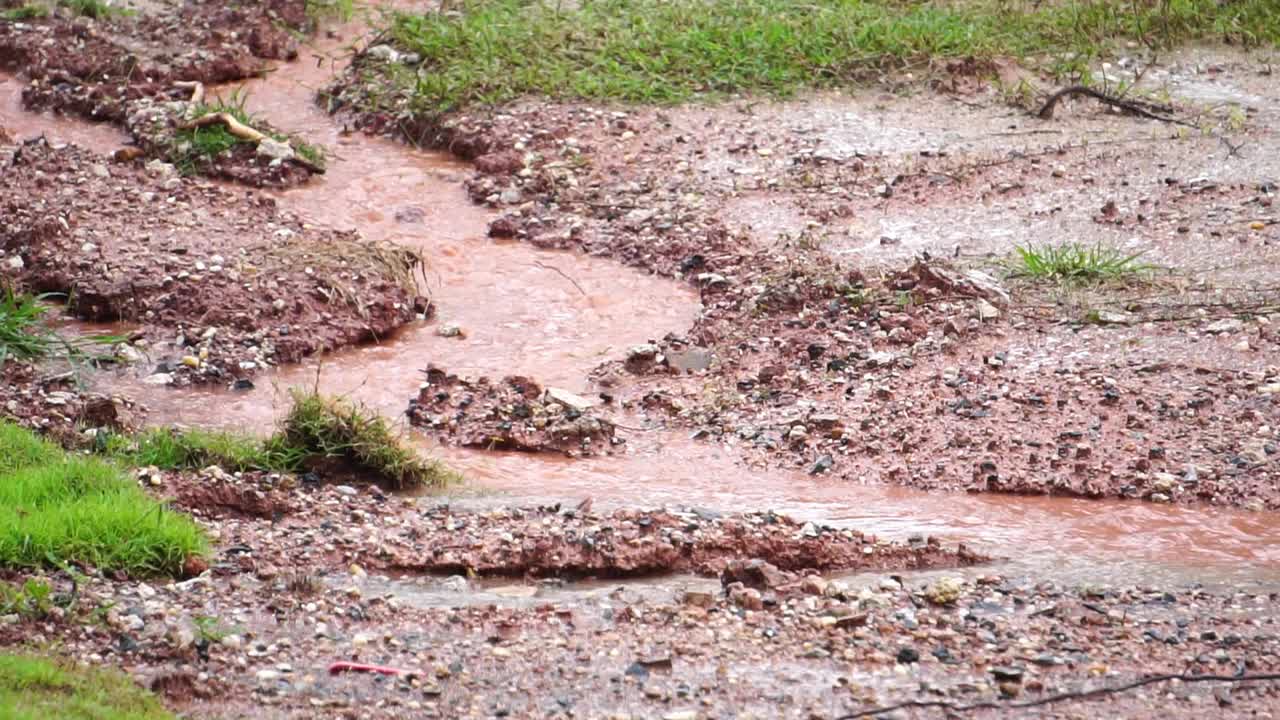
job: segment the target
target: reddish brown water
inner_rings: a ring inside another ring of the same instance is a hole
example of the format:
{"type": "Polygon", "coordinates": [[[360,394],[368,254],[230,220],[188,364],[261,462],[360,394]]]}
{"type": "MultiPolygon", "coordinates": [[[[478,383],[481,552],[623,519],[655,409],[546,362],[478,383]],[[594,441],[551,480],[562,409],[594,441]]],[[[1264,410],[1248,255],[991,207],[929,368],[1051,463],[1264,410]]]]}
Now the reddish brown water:
{"type": "Polygon", "coordinates": [[[73,143],[109,154],[128,140],[128,135],[115,126],[104,123],[90,123],[53,114],[38,114],[25,111],[22,105],[22,81],[0,71],[0,126],[16,141],[32,139],[43,135],[54,144],[73,143]]]}
{"type": "MultiPolygon", "coordinates": [[[[438,337],[433,324],[411,328],[378,346],[353,349],[325,356],[318,376],[316,363],[285,369],[259,379],[256,391],[178,390],[141,385],[129,377],[105,383],[149,405],[151,423],[268,431],[284,407],[283,388],[319,382],[322,391],[348,395],[396,418],[417,391],[420,370],[431,361],[463,374],[527,374],[550,384],[581,390],[588,371],[626,346],[689,328],[697,311],[696,297],[683,286],[645,276],[610,262],[484,240],[488,214],[468,202],[459,184],[467,169],[445,155],[419,152],[389,141],[345,133],[312,103],[312,94],[330,75],[328,64],[305,52],[303,60],[268,78],[246,84],[249,108],[278,126],[331,148],[330,172],[304,188],[276,194],[284,206],[320,223],[360,229],[364,234],[422,248],[431,265],[428,276],[442,322],[458,323],[466,332],[465,340],[438,337]]],[[[809,519],[854,526],[890,537],[926,533],[969,542],[988,552],[1012,558],[1011,567],[1073,580],[1136,582],[1185,581],[1280,581],[1280,528],[1273,515],[1147,504],[988,495],[932,494],[898,488],[824,481],[790,469],[747,467],[733,448],[691,441],[678,433],[626,432],[628,443],[618,456],[575,461],[549,456],[486,453],[439,447],[419,437],[422,446],[463,472],[482,504],[491,493],[508,502],[595,499],[597,506],[681,504],[728,511],[770,508],[809,519]]],[[[0,82],[5,98],[5,124],[20,136],[46,130],[62,139],[102,146],[104,128],[28,115],[12,121],[13,83],[0,82]]],[[[336,40],[317,52],[322,57],[342,45],[336,40]]]]}

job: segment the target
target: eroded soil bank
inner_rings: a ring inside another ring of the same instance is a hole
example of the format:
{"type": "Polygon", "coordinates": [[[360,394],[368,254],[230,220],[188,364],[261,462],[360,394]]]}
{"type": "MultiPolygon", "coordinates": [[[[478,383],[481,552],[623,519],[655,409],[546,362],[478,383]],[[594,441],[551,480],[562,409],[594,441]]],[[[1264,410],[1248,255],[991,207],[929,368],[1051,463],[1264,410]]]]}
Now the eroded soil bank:
{"type": "MultiPolygon", "coordinates": [[[[235,7],[203,2],[173,2],[88,6],[82,11],[75,3],[55,3],[42,14],[0,21],[0,70],[20,73],[22,105],[29,110],[56,112],[123,127],[135,143],[120,155],[131,160],[148,157],[180,163],[191,171],[257,186],[285,187],[302,183],[322,168],[291,152],[268,152],[251,144],[239,144],[217,157],[205,157],[180,130],[199,115],[231,108],[207,106],[196,87],[245,79],[265,72],[269,61],[297,58],[297,34],[314,26],[303,0],[281,0],[235,7]]],[[[0,9],[14,13],[28,4],[7,0],[0,9]]],[[[257,130],[269,132],[271,127],[257,123],[257,130]]]]}
{"type": "MultiPolygon", "coordinates": [[[[112,606],[96,625],[76,616],[5,620],[4,642],[57,643],[71,656],[126,668],[191,717],[841,717],[905,699],[1017,702],[1163,673],[1229,675],[1280,670],[1277,636],[1276,408],[1273,171],[1277,98],[1256,58],[1197,51],[1146,76],[1169,84],[1182,111],[1206,111],[1213,133],[1190,136],[1078,102],[1049,123],[1030,120],[992,94],[816,96],[793,102],[656,110],[529,103],[486,116],[453,116],[441,142],[474,165],[345,131],[344,123],[391,131],[384,117],[326,116],[309,105],[355,28],[347,25],[287,68],[251,85],[248,105],[277,127],[336,147],[327,174],[285,193],[249,194],[68,148],[13,144],[33,165],[7,172],[17,274],[28,281],[58,271],[104,296],[82,316],[133,320],[148,342],[129,344],[130,369],[94,380],[100,390],[141,403],[104,402],[152,423],[265,431],[282,410],[282,389],[315,383],[398,417],[414,403],[415,437],[465,471],[471,484],[448,497],[416,497],[261,473],[140,473],[140,481],[199,518],[217,542],[209,573],[175,584],[93,576],[78,585],[81,607],[112,606]],[[258,376],[294,337],[355,344],[370,324],[326,276],[353,290],[382,276],[340,262],[325,276],[307,254],[334,242],[423,253],[426,277],[384,293],[399,334],[258,376]],[[1066,290],[1002,278],[1012,245],[1054,237],[1112,240],[1169,269],[1141,283],[1066,290]],[[465,450],[518,424],[535,439],[557,438],[561,419],[607,419],[614,432],[588,448],[529,441],[533,455],[465,450]],[[334,660],[391,665],[409,674],[326,673],[334,660]],[[434,320],[414,321],[413,296],[431,294],[434,320]],[[953,541],[972,541],[996,562],[960,571],[977,558],[953,541]],[[691,573],[646,585],[616,579],[665,571],[691,573]],[[267,321],[283,298],[290,322],[267,321]],[[18,192],[46,203],[37,215],[18,192]]],[[[1276,683],[1161,683],[1095,700],[1069,699],[1041,709],[1003,705],[971,715],[1267,717],[1276,703],[1276,683]]],[[[8,413],[75,430],[103,425],[72,380],[29,369],[6,376],[8,413]]],[[[20,142],[39,121],[1,117],[20,142]]],[[[366,92],[347,76],[340,100],[366,92]]],[[[885,717],[936,717],[908,707],[885,717]]]]}

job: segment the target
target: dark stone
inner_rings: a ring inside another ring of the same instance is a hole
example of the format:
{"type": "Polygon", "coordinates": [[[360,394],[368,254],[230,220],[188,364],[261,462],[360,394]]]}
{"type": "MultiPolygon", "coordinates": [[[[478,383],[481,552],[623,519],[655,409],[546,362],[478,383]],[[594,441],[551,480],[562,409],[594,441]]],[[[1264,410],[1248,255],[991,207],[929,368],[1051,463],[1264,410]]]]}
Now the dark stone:
{"type": "Polygon", "coordinates": [[[1024,669],[1010,666],[995,666],[990,669],[991,673],[996,680],[1000,682],[1007,682],[1020,683],[1024,675],[1024,669]]]}
{"type": "Polygon", "coordinates": [[[897,662],[905,664],[909,664],[918,662],[920,658],[919,652],[915,649],[911,647],[903,647],[898,652],[896,656],[897,662]]]}
{"type": "Polygon", "coordinates": [[[828,471],[833,467],[834,463],[833,457],[828,454],[824,454],[818,458],[818,459],[810,470],[809,475],[815,475],[822,474],[828,471]]]}

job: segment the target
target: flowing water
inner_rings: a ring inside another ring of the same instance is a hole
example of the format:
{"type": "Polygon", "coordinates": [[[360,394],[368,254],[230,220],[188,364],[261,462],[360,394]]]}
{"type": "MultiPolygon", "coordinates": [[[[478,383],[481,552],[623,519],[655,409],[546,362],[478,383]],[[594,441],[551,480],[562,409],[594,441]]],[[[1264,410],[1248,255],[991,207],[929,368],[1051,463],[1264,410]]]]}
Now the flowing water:
{"type": "MultiPolygon", "coordinates": [[[[544,383],[582,391],[588,371],[628,346],[690,328],[699,310],[696,294],[685,286],[643,274],[610,261],[486,240],[487,213],[469,202],[460,184],[468,168],[443,154],[419,151],[387,140],[346,133],[311,101],[333,72],[329,59],[343,44],[337,39],[268,77],[243,84],[249,110],[330,149],[329,171],[304,187],[275,194],[284,208],[317,222],[420,248],[429,262],[427,276],[440,321],[458,324],[465,338],[439,337],[434,323],[411,327],[377,345],[345,350],[259,378],[253,392],[144,386],[132,375],[102,378],[102,388],[126,393],[150,407],[151,423],[258,429],[264,435],[285,408],[284,388],[317,383],[323,392],[349,396],[392,417],[400,417],[422,378],[419,371],[431,362],[463,375],[529,375],[544,383]]],[[[424,448],[451,463],[469,479],[464,503],[572,501],[592,496],[597,506],[689,504],[723,511],[767,509],[898,538],[920,533],[961,541],[1008,560],[1000,568],[1070,581],[1139,583],[1186,582],[1280,585],[1280,526],[1270,514],[1125,502],[934,493],[813,478],[796,469],[748,466],[734,447],[690,440],[682,434],[659,430],[623,432],[628,442],[615,456],[577,460],[538,455],[489,453],[441,447],[418,437],[424,448]]],[[[112,128],[25,114],[17,108],[19,84],[0,77],[1,121],[18,138],[45,131],[56,139],[110,150],[122,139],[112,128]]]]}

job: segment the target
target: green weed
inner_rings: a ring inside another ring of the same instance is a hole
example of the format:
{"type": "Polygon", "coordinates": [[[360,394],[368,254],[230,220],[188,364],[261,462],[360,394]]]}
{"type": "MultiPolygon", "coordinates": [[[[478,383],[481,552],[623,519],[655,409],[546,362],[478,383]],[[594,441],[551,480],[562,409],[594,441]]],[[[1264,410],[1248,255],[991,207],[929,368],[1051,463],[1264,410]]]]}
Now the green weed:
{"type": "Polygon", "coordinates": [[[49,8],[44,5],[33,3],[29,3],[12,8],[0,11],[0,19],[11,21],[19,21],[46,18],[50,13],[49,8]]]}
{"type": "Polygon", "coordinates": [[[298,390],[292,390],[293,405],[278,431],[266,440],[218,431],[153,429],[132,438],[118,435],[109,436],[98,450],[134,466],[154,466],[165,469],[197,469],[215,465],[229,471],[301,472],[326,461],[340,461],[348,470],[397,488],[445,485],[457,477],[438,463],[425,460],[412,448],[408,447],[381,416],[340,400],[298,390]]]}
{"type": "Polygon", "coordinates": [[[204,535],[190,519],[168,510],[149,497],[116,466],[98,459],[71,456],[14,425],[0,421],[0,458],[5,458],[0,479],[0,566],[12,568],[39,568],[73,563],[143,575],[178,575],[186,558],[204,553],[208,547],[204,535]]]}
{"type": "Polygon", "coordinates": [[[216,617],[200,615],[192,619],[199,639],[209,643],[218,643],[226,637],[236,633],[236,629],[222,625],[216,617]]]}
{"type": "Polygon", "coordinates": [[[57,0],[59,4],[71,10],[74,14],[95,19],[105,19],[110,17],[131,14],[128,9],[115,7],[102,0],[57,0]]]}
{"type": "Polygon", "coordinates": [[[112,335],[104,335],[69,338],[62,336],[44,323],[48,308],[42,303],[53,296],[47,295],[34,296],[20,293],[0,282],[0,368],[10,359],[26,361],[48,358],[57,358],[75,361],[91,361],[105,359],[109,354],[99,355],[90,351],[94,348],[121,342],[122,338],[112,335]]]}
{"type": "Polygon", "coordinates": [[[992,0],[900,2],[895,0],[815,0],[806,4],[782,0],[590,0],[570,6],[537,0],[466,0],[456,13],[394,13],[384,31],[397,45],[423,58],[416,71],[398,65],[381,69],[385,80],[410,95],[418,113],[437,113],[472,104],[498,104],[528,95],[651,103],[671,103],[744,91],[786,96],[802,88],[840,86],[880,72],[952,57],[1046,58],[1064,72],[1078,73],[1116,41],[1136,40],[1162,46],[1202,38],[1219,38],[1244,43],[1280,43],[1280,5],[1271,0],[1136,0],[1129,2],[1085,0],[1045,3],[992,0]]]}
{"type": "Polygon", "coordinates": [[[30,577],[21,586],[0,582],[0,616],[12,614],[27,618],[41,619],[47,616],[52,607],[52,587],[46,582],[30,577]]]}
{"type": "Polygon", "coordinates": [[[1129,254],[1120,250],[1102,245],[1087,246],[1079,243],[1066,243],[1056,246],[1019,246],[1015,248],[1016,256],[1012,264],[1012,275],[1052,281],[1097,281],[1129,278],[1151,270],[1152,266],[1139,262],[1144,252],[1129,254]]]}
{"type": "MultiPolygon", "coordinates": [[[[180,130],[175,133],[169,154],[170,161],[184,174],[193,174],[203,165],[241,144],[254,145],[252,141],[235,136],[221,123],[180,130]]],[[[209,102],[197,104],[192,112],[192,117],[200,117],[211,114],[226,113],[243,124],[265,133],[273,139],[290,144],[299,156],[318,167],[324,167],[326,156],[323,149],[282,133],[268,131],[255,115],[250,114],[246,108],[247,95],[236,89],[224,97],[219,97],[209,102]]]]}
{"type": "Polygon", "coordinates": [[[167,712],[156,697],[138,687],[126,676],[118,671],[75,667],[65,662],[28,655],[0,654],[0,717],[12,720],[39,720],[56,717],[62,720],[173,720],[174,716],[167,712]]]}
{"type": "Polygon", "coordinates": [[[304,450],[309,456],[340,460],[358,469],[369,472],[399,488],[422,486],[443,486],[455,480],[457,476],[439,463],[425,460],[413,449],[405,445],[383,417],[341,400],[295,389],[291,391],[293,406],[284,420],[279,434],[287,446],[304,450]]]}
{"type": "Polygon", "coordinates": [[[134,437],[111,435],[106,438],[102,451],[136,466],[154,466],[165,469],[198,469],[215,465],[232,472],[255,470],[271,472],[293,472],[299,468],[304,457],[301,451],[287,446],[276,436],[266,440],[225,432],[194,429],[179,431],[168,429],[150,429],[134,437]]]}
{"type": "Polygon", "coordinates": [[[298,156],[315,166],[321,168],[325,167],[327,159],[327,155],[325,151],[322,147],[308,143],[298,138],[289,138],[277,137],[276,140],[285,140],[289,142],[298,156]]]}
{"type": "Polygon", "coordinates": [[[341,22],[349,21],[354,16],[355,8],[353,0],[306,0],[306,15],[314,23],[327,19],[335,19],[341,22]]]}

